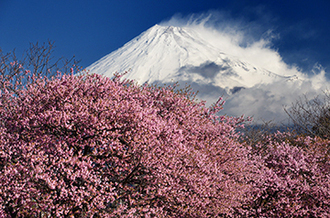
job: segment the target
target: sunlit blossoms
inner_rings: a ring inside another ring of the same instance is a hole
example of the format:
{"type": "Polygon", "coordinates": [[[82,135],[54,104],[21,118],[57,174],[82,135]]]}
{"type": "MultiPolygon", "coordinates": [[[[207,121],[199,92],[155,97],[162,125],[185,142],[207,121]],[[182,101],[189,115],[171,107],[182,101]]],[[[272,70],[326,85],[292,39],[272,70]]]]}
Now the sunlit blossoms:
{"type": "Polygon", "coordinates": [[[255,147],[254,156],[257,165],[259,165],[260,169],[252,183],[253,187],[251,189],[252,193],[251,197],[246,206],[242,206],[245,210],[242,214],[246,217],[330,217],[330,164],[329,157],[330,151],[329,149],[330,141],[318,138],[302,137],[293,137],[288,133],[277,133],[269,137],[265,137],[265,140],[258,142],[255,147]]]}
{"type": "Polygon", "coordinates": [[[80,76],[63,76],[52,80],[37,78],[23,90],[14,94],[7,92],[1,93],[0,110],[1,121],[0,132],[1,160],[0,164],[1,212],[9,217],[35,216],[50,217],[166,217],[170,216],[195,217],[207,217],[233,213],[232,208],[240,206],[249,187],[247,182],[251,168],[246,159],[247,150],[237,142],[236,126],[244,119],[223,116],[219,117],[215,115],[222,105],[221,101],[210,109],[204,107],[203,103],[195,103],[187,91],[176,92],[173,87],[137,86],[128,81],[121,81],[118,76],[111,79],[96,75],[80,76]]]}
{"type": "Polygon", "coordinates": [[[290,133],[277,133],[267,135],[252,143],[248,140],[242,142],[238,129],[244,122],[243,117],[217,116],[224,103],[221,99],[210,108],[194,100],[193,95],[189,89],[178,90],[175,86],[155,86],[147,85],[139,86],[116,75],[112,79],[96,75],[64,75],[49,79],[32,75],[16,62],[8,64],[16,72],[25,72],[29,76],[16,78],[1,76],[0,91],[0,217],[267,217],[330,217],[330,181],[329,140],[290,133]]]}

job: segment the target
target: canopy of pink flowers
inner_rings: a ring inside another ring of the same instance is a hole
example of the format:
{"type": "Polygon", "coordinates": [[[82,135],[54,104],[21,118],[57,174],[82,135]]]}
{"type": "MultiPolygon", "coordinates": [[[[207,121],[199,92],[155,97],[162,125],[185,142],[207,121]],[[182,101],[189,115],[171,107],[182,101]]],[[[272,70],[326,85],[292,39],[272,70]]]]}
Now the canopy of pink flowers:
{"type": "Polygon", "coordinates": [[[185,89],[177,91],[177,87],[164,86],[160,87],[146,85],[140,86],[116,76],[112,79],[96,75],[63,75],[53,79],[35,78],[23,90],[10,91],[11,84],[4,83],[0,99],[0,216],[5,217],[221,217],[225,216],[282,217],[302,216],[319,217],[330,217],[330,188],[329,141],[302,137],[290,141],[286,135],[279,134],[258,143],[251,148],[249,144],[239,141],[239,134],[236,128],[240,127],[244,119],[240,117],[217,116],[224,103],[220,100],[209,108],[193,99],[192,93],[185,89]]]}

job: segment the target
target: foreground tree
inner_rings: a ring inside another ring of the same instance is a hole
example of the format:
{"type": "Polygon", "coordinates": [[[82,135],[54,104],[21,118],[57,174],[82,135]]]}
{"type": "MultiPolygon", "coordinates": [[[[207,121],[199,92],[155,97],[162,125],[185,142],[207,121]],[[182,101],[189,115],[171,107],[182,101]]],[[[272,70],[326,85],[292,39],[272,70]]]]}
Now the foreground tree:
{"type": "Polygon", "coordinates": [[[316,137],[308,137],[294,136],[289,133],[278,133],[271,135],[268,134],[265,138],[254,145],[252,156],[255,160],[255,164],[259,166],[259,172],[255,174],[254,180],[252,182],[251,197],[247,202],[240,210],[243,217],[330,217],[330,152],[329,147],[330,141],[316,137]]]}
{"type": "Polygon", "coordinates": [[[213,217],[233,214],[233,207],[239,207],[245,199],[252,168],[247,159],[247,150],[237,142],[238,136],[235,132],[235,128],[242,123],[244,119],[224,116],[219,117],[215,115],[222,107],[221,100],[211,108],[206,108],[203,103],[195,103],[189,90],[175,91],[173,87],[138,86],[127,80],[121,81],[119,75],[111,79],[96,75],[75,76],[66,75],[51,79],[36,77],[22,89],[14,93],[9,91],[10,84],[3,84],[3,90],[0,97],[0,188],[1,215],[9,217],[68,217],[72,216],[81,217],[213,217]]]}

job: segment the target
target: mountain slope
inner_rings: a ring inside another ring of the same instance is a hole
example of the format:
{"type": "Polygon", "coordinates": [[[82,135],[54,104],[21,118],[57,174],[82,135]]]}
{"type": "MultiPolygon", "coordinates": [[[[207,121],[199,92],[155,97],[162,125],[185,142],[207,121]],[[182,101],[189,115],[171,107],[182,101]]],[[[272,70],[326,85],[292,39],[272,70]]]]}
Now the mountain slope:
{"type": "MultiPolygon", "coordinates": [[[[179,27],[155,25],[117,50],[102,58],[86,69],[90,72],[96,73],[111,77],[116,72],[122,73],[126,71],[125,77],[136,80],[139,84],[146,83],[164,83],[168,84],[174,82],[191,85],[192,88],[199,91],[198,98],[206,101],[210,104],[217,100],[220,96],[224,96],[229,102],[226,106],[227,108],[224,112],[231,115],[239,115],[243,113],[266,119],[274,119],[283,118],[283,112],[277,112],[278,106],[271,108],[267,108],[264,104],[272,105],[280,98],[277,94],[276,89],[272,88],[274,84],[282,90],[289,90],[297,86],[301,87],[307,77],[295,69],[289,69],[281,61],[279,65],[285,66],[274,72],[270,69],[258,66],[258,60],[252,58],[254,49],[245,53],[247,54],[238,56],[240,47],[230,47],[225,40],[221,41],[221,37],[216,41],[208,40],[204,32],[194,27],[179,27]],[[260,97],[260,101],[257,105],[252,89],[258,93],[269,93],[260,97]],[[246,102],[243,111],[241,102],[246,102]],[[234,105],[230,103],[236,102],[234,105]],[[259,108],[255,107],[259,104],[259,108]]],[[[292,98],[278,103],[281,104],[288,104],[292,98]]],[[[266,61],[271,63],[272,59],[266,61]]]]}
{"type": "Polygon", "coordinates": [[[274,79],[292,79],[296,76],[285,76],[276,74],[236,59],[225,53],[219,48],[202,39],[193,29],[169,26],[162,26],[156,25],[126,44],[121,48],[113,52],[96,62],[88,68],[92,72],[96,72],[108,76],[112,76],[114,72],[122,72],[129,71],[126,77],[133,79],[140,83],[160,81],[165,82],[183,80],[206,83],[213,83],[220,87],[232,89],[237,86],[250,87],[259,83],[268,83],[274,81],[274,79]]]}

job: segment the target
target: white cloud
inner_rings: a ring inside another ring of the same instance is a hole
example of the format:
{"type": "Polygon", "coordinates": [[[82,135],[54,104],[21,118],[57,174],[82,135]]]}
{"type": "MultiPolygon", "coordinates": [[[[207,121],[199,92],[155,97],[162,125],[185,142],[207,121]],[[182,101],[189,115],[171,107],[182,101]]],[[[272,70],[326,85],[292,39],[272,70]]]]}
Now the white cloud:
{"type": "MultiPolygon", "coordinates": [[[[313,97],[320,94],[326,89],[330,87],[330,82],[326,79],[324,69],[320,65],[315,65],[314,72],[303,73],[296,65],[289,65],[283,61],[281,54],[272,46],[272,40],[279,38],[279,34],[274,33],[272,29],[267,29],[256,22],[250,23],[244,22],[242,19],[236,20],[230,17],[229,13],[217,12],[213,11],[205,14],[193,15],[185,18],[181,16],[174,16],[168,21],[161,23],[161,25],[169,25],[192,28],[206,41],[217,47],[221,48],[223,52],[257,67],[265,69],[278,75],[291,77],[296,76],[297,80],[288,81],[284,79],[276,79],[266,82],[262,82],[258,81],[251,86],[241,90],[234,94],[227,97],[227,102],[225,105],[224,113],[237,116],[243,114],[255,117],[256,121],[267,120],[272,120],[281,122],[288,118],[283,108],[288,107],[300,97],[305,94],[308,97],[313,97]]],[[[204,87],[199,96],[207,100],[209,104],[217,97],[214,93],[217,88],[215,84],[209,86],[210,90],[209,93],[204,87]]]]}
{"type": "Polygon", "coordinates": [[[329,83],[328,82],[321,86],[320,85],[317,77],[310,80],[300,81],[295,81],[287,83],[280,81],[265,85],[257,85],[251,88],[245,89],[229,97],[225,106],[224,114],[226,113],[237,116],[243,113],[247,115],[253,115],[256,122],[264,120],[273,120],[277,122],[286,122],[287,116],[283,109],[289,107],[296,101],[298,97],[305,95],[309,98],[313,98],[322,93],[326,88],[329,83]]]}

